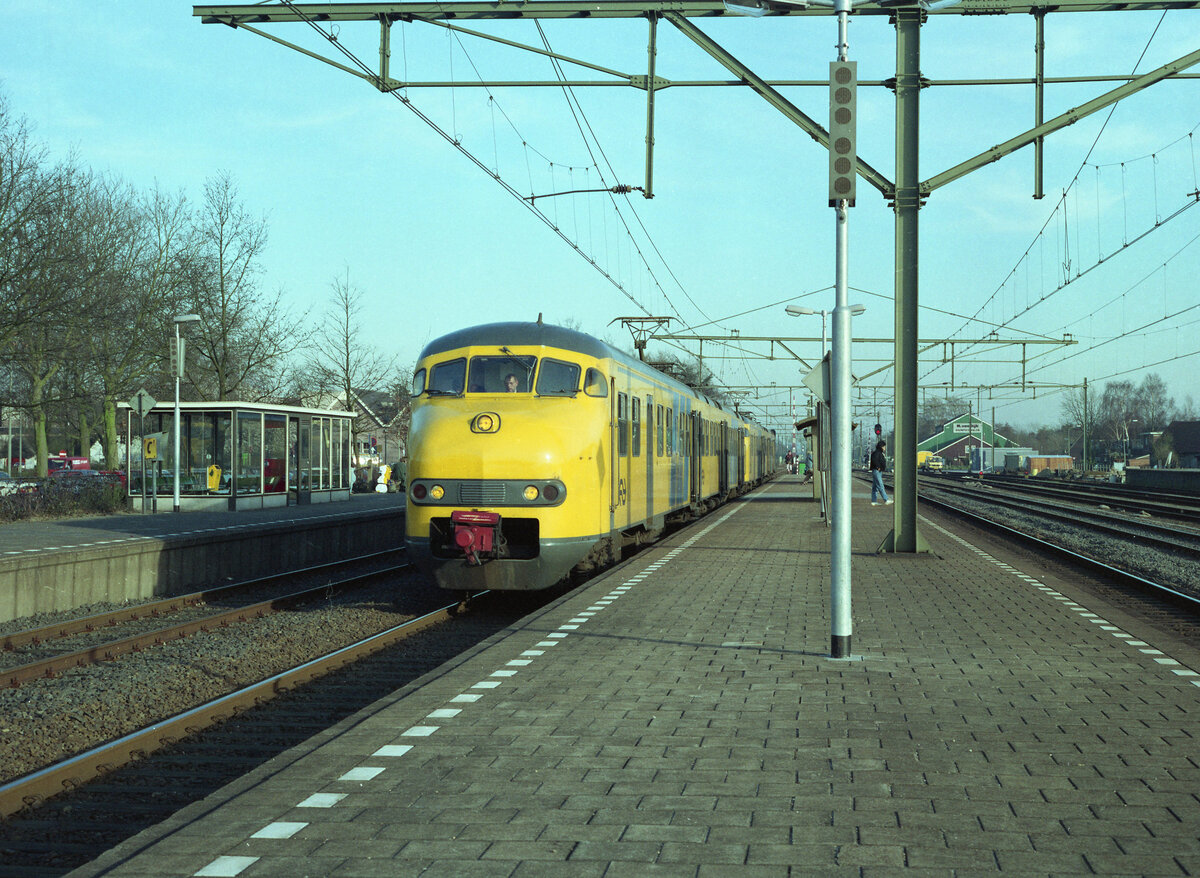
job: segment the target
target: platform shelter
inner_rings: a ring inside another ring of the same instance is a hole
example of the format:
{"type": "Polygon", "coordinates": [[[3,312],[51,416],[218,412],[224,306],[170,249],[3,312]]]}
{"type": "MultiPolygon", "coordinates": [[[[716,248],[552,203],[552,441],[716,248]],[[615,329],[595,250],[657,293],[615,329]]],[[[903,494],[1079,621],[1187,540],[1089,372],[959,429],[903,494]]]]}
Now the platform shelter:
{"type": "MultiPolygon", "coordinates": [[[[349,500],[353,481],[351,458],[353,413],[272,404],[223,401],[219,402],[180,402],[180,511],[236,510],[349,500]]],[[[174,473],[174,404],[158,404],[142,416],[128,406],[122,406],[129,445],[126,466],[128,490],[136,510],[170,509],[173,503],[174,473]]]]}

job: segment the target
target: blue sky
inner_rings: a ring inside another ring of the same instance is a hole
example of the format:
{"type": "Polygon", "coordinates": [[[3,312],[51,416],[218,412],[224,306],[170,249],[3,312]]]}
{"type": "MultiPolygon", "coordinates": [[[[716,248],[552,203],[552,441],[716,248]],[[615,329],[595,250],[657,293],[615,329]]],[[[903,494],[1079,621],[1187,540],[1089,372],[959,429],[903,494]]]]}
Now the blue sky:
{"type": "MultiPolygon", "coordinates": [[[[409,106],[343,72],[243,31],[199,23],[186,3],[46,3],[9,0],[0,10],[7,46],[0,58],[0,89],[56,157],[74,150],[86,166],[202,200],[204,179],[227,170],[237,182],[244,205],[270,223],[263,287],[283,290],[291,306],[319,318],[335,276],[346,273],[368,298],[367,342],[407,366],[429,339],[473,323],[546,317],[628,346],[616,317],[663,313],[702,333],[820,338],[820,318],[786,318],[785,303],[832,308],[834,221],[826,202],[826,155],[812,140],[746,88],[673,87],[656,93],[654,198],[565,195],[536,202],[576,251],[491,176],[523,195],[645,182],[645,92],[627,87],[576,88],[574,113],[561,88],[408,88],[409,106]],[[483,171],[409,108],[414,106],[485,166],[483,171]]],[[[1178,401],[1195,391],[1200,319],[1200,209],[1171,215],[1195,200],[1200,87],[1192,80],[1163,83],[1051,136],[1046,143],[1045,200],[1033,200],[1033,153],[1030,147],[936,191],[921,212],[921,337],[977,338],[994,328],[1002,338],[1074,335],[1081,343],[1067,351],[1031,350],[1027,378],[1052,385],[1163,375],[1178,401]],[[1054,209],[1067,188],[1066,212],[1054,209]]],[[[1196,49],[1197,12],[1049,15],[1047,76],[1142,73],[1196,49]]],[[[1032,126],[1034,93],[1030,86],[938,86],[922,91],[922,180],[1032,126]]],[[[942,16],[932,16],[922,31],[922,73],[931,80],[1032,76],[1034,30],[1029,16],[942,16]]],[[[391,75],[415,81],[554,79],[546,59],[417,24],[393,27],[391,75]]],[[[834,55],[833,18],[698,21],[703,30],[766,79],[821,79],[834,55]]],[[[853,328],[857,337],[892,337],[893,212],[862,180],[850,224],[851,300],[868,306],[853,328]]],[[[647,25],[641,21],[544,22],[542,29],[553,50],[629,73],[645,73],[647,25]]],[[[859,154],[888,177],[894,176],[894,95],[883,87],[860,88],[859,154]]],[[[802,371],[796,362],[706,358],[726,385],[760,385],[750,404],[785,404],[802,371]]],[[[880,81],[895,73],[895,31],[883,17],[856,17],[850,26],[850,57],[859,62],[859,81],[880,81]]],[[[730,75],[665,22],[659,28],[657,73],[672,80],[729,79],[730,75]]],[[[1059,397],[967,390],[990,416],[1024,425],[1058,420],[1059,397]]],[[[992,385],[1021,378],[1007,353],[955,364],[955,382],[992,385]]],[[[1048,86],[1047,119],[1114,86],[1112,82],[1048,86]]],[[[349,23],[338,30],[341,44],[370,64],[377,63],[377,27],[349,23]]],[[[938,349],[920,367],[926,394],[943,394],[952,376],[938,349]]],[[[828,115],[824,88],[788,88],[787,97],[820,122],[828,115]]],[[[533,22],[472,25],[532,45],[542,40],[533,22]]],[[[891,346],[856,345],[856,374],[876,372],[891,346]]],[[[890,424],[891,371],[863,381],[890,424]]],[[[304,24],[270,31],[328,55],[328,45],[304,24]]],[[[819,355],[819,340],[793,346],[810,361],[819,355]]],[[[599,80],[600,73],[565,66],[569,78],[599,80]]]]}

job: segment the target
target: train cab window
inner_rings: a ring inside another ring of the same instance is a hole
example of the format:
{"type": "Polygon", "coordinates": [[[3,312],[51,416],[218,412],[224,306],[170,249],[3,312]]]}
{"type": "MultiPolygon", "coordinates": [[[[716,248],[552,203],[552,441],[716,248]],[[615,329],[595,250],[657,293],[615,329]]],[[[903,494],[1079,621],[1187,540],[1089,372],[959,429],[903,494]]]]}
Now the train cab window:
{"type": "Polygon", "coordinates": [[[538,371],[536,389],[538,394],[544,396],[573,396],[578,392],[581,367],[575,364],[552,359],[544,358],[538,371]]]}
{"type": "Polygon", "coordinates": [[[415,374],[412,381],[411,392],[412,397],[420,396],[425,391],[426,369],[421,367],[415,374]]]}
{"type": "Polygon", "coordinates": [[[656,441],[657,455],[661,457],[664,452],[664,424],[663,420],[664,410],[662,405],[657,406],[656,441]]]}
{"type": "Polygon", "coordinates": [[[623,456],[628,455],[628,441],[629,431],[628,408],[628,396],[623,393],[618,393],[617,398],[618,455],[623,456]]]}
{"type": "Polygon", "coordinates": [[[632,428],[632,456],[636,457],[640,457],[641,453],[641,421],[640,406],[641,400],[637,397],[632,397],[632,404],[631,424],[632,428]]]}
{"type": "Polygon", "coordinates": [[[471,393],[498,393],[513,392],[526,393],[532,391],[532,381],[538,358],[531,356],[525,356],[503,355],[505,356],[477,356],[471,358],[468,386],[471,393]]]}
{"type": "Polygon", "coordinates": [[[430,372],[427,390],[431,395],[459,395],[463,393],[466,370],[466,361],[463,357],[434,365],[430,372]]]}
{"type": "Polygon", "coordinates": [[[586,373],[584,387],[584,391],[586,395],[594,397],[608,397],[608,383],[602,373],[598,370],[594,368],[589,368],[586,373]]]}

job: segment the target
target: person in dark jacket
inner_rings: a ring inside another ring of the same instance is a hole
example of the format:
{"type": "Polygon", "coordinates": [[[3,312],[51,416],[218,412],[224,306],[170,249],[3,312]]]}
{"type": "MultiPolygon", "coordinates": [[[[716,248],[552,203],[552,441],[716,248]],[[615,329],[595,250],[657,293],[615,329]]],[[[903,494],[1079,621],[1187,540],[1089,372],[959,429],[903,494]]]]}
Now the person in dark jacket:
{"type": "Polygon", "coordinates": [[[891,505],[893,501],[887,496],[884,486],[882,476],[886,470],[885,441],[880,440],[871,455],[870,462],[870,467],[872,475],[872,490],[871,501],[872,505],[891,505]]]}

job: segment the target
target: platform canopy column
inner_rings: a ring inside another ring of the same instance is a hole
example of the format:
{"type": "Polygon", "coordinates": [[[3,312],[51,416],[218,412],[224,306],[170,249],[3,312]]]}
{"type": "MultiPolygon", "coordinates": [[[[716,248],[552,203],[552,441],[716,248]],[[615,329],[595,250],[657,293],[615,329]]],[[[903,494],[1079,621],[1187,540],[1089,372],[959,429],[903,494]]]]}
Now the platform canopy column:
{"type": "Polygon", "coordinates": [[[918,361],[918,218],[921,201],[919,174],[920,30],[925,13],[918,8],[896,9],[894,16],[897,35],[895,95],[896,104],[895,152],[896,156],[895,219],[895,310],[894,351],[895,401],[893,529],[880,547],[880,551],[912,553],[929,550],[916,529],[916,456],[918,361]]]}

